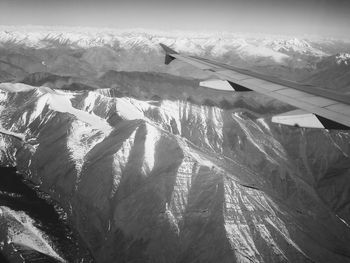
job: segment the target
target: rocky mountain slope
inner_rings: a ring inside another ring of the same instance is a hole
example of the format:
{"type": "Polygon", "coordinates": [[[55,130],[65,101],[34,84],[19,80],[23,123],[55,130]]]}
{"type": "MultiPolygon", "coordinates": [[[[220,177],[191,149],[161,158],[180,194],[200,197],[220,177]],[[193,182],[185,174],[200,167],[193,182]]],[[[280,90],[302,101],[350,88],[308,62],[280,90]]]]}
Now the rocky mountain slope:
{"type": "MultiPolygon", "coordinates": [[[[270,122],[271,114],[288,110],[289,106],[253,93],[239,94],[200,87],[198,78],[209,78],[176,62],[168,68],[162,65],[163,59],[159,47],[150,50],[137,48],[127,49],[102,45],[88,48],[59,40],[54,47],[19,45],[17,38],[3,43],[1,48],[3,80],[25,84],[1,83],[0,124],[3,132],[0,136],[0,164],[14,166],[42,191],[48,194],[62,206],[72,227],[77,230],[98,262],[350,262],[350,225],[349,194],[350,154],[349,133],[344,131],[328,131],[280,126],[270,122]],[[173,76],[183,72],[196,78],[173,76]],[[161,72],[139,72],[147,70],[161,72]]],[[[278,75],[299,76],[298,69],[259,55],[241,57],[241,63],[249,67],[253,61],[260,61],[255,68],[278,75]]],[[[311,55],[307,52],[294,59],[304,65],[325,59],[323,54],[311,55]]],[[[282,50],[278,41],[271,47],[289,57],[293,49],[282,50]]],[[[313,71],[312,67],[307,66],[300,71],[313,71]]],[[[47,42],[52,43],[52,38],[47,37],[47,42]]],[[[302,48],[299,42],[291,42],[302,48]]]]}
{"type": "Polygon", "coordinates": [[[39,103],[40,97],[33,91],[3,94],[2,126],[25,134],[29,144],[8,136],[2,136],[2,163],[14,165],[42,190],[48,193],[62,205],[99,262],[135,262],[139,260],[147,262],[217,262],[245,261],[262,262],[347,262],[350,255],[347,245],[350,237],[349,212],[347,208],[348,192],[346,184],[349,168],[349,134],[341,132],[309,131],[274,126],[264,121],[254,122],[240,113],[214,106],[202,106],[189,101],[162,99],[155,101],[147,101],[123,97],[115,98],[109,90],[76,93],[71,99],[75,107],[107,120],[113,129],[108,134],[78,119],[72,114],[59,112],[39,103]],[[324,144],[320,150],[319,141],[324,144]]]}
{"type": "Polygon", "coordinates": [[[325,87],[337,90],[344,93],[349,93],[350,81],[350,53],[339,53],[334,55],[327,57],[318,62],[316,66],[316,72],[307,80],[308,82],[321,87],[325,87]]]}

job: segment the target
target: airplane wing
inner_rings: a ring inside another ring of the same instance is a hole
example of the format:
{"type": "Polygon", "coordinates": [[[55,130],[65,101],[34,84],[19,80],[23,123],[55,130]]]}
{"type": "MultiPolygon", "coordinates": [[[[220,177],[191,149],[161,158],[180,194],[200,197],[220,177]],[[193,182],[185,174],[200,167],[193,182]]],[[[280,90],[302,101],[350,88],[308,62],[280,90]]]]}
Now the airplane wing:
{"type": "MultiPolygon", "coordinates": [[[[215,74],[222,81],[226,81],[235,91],[254,91],[274,98],[291,105],[299,109],[283,114],[271,118],[273,122],[287,125],[303,127],[333,129],[346,130],[350,130],[350,97],[333,91],[289,81],[267,76],[254,72],[196,56],[192,56],[180,54],[163,44],[160,44],[166,53],[165,64],[168,64],[175,59],[188,63],[200,69],[215,74]]],[[[210,83],[210,80],[204,83],[210,83]]]]}

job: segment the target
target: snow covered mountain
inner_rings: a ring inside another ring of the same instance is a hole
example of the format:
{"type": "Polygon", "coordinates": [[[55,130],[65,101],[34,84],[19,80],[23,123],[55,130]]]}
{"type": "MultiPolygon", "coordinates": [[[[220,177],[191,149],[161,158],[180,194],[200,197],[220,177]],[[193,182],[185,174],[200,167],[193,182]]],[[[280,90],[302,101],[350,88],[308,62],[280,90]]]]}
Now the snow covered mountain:
{"type": "Polygon", "coordinates": [[[274,50],[280,52],[285,53],[296,54],[294,53],[304,54],[308,54],[318,56],[323,56],[327,55],[326,53],[314,47],[313,47],[311,42],[304,39],[292,38],[290,39],[276,39],[278,40],[272,39],[273,40],[269,39],[264,40],[264,45],[269,46],[274,50]]]}
{"type": "MultiPolygon", "coordinates": [[[[71,221],[87,243],[98,262],[123,261],[126,257],[130,261],[171,262],[199,260],[205,262],[253,261],[258,262],[349,262],[350,251],[347,246],[350,240],[349,215],[345,205],[348,198],[348,186],[345,182],[349,171],[349,134],[342,132],[326,132],[274,126],[267,120],[253,121],[239,110],[240,100],[236,95],[201,88],[190,82],[178,83],[170,78],[169,82],[178,87],[158,85],[147,91],[147,76],[141,76],[131,85],[124,81],[124,87],[62,94],[71,101],[74,108],[106,120],[113,129],[106,133],[73,114],[51,106],[49,101],[42,102],[42,95],[33,88],[14,93],[2,90],[1,126],[11,131],[24,134],[26,139],[22,142],[10,135],[1,135],[1,164],[14,165],[43,191],[48,193],[62,205],[71,221]],[[181,89],[203,96],[208,105],[194,101],[182,99],[181,89]],[[162,94],[152,101],[147,98],[153,94],[162,94]],[[119,95],[122,91],[129,92],[129,97],[119,95]]],[[[110,74],[104,77],[105,83],[118,83],[118,77],[110,74]]],[[[268,101],[266,106],[274,102],[268,101]]]]}
{"type": "MultiPolygon", "coordinates": [[[[71,29],[5,28],[0,33],[0,161],[2,166],[16,166],[26,179],[61,205],[72,227],[77,230],[98,262],[339,262],[350,262],[350,212],[348,208],[349,192],[350,152],[349,133],[344,131],[329,131],[280,126],[270,122],[271,115],[290,110],[290,106],[254,93],[239,94],[232,92],[214,90],[199,86],[199,80],[211,77],[175,61],[168,67],[163,66],[164,57],[157,43],[171,44],[176,49],[216,58],[220,60],[291,78],[311,77],[324,70],[348,69],[347,55],[329,55],[329,40],[326,48],[321,48],[323,42],[316,47],[315,40],[257,37],[225,34],[189,36],[181,32],[174,33],[131,31],[96,32],[92,30],[71,29]]],[[[17,222],[12,211],[4,209],[9,222],[17,222]]],[[[46,245],[42,253],[52,253],[46,245]]],[[[345,47],[336,43],[332,50],[345,47]]]]}

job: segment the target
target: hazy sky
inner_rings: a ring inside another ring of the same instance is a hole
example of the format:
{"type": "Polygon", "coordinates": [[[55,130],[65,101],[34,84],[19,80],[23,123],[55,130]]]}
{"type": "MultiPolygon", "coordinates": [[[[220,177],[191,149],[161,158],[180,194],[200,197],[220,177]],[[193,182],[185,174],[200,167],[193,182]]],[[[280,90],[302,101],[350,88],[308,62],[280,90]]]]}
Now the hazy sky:
{"type": "Polygon", "coordinates": [[[56,25],[110,27],[125,28],[146,28],[168,30],[189,30],[212,31],[255,32],[279,34],[288,34],[297,35],[308,34],[350,38],[350,0],[221,0],[81,0],[0,0],[0,24],[7,25],[56,25]]]}

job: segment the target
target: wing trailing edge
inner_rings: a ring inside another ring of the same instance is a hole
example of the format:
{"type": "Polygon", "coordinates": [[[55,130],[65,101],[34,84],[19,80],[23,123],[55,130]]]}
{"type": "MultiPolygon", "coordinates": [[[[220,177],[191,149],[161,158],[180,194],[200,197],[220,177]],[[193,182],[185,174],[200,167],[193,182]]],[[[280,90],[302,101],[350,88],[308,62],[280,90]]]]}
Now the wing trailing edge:
{"type": "MultiPolygon", "coordinates": [[[[268,76],[259,73],[225,64],[196,56],[183,55],[163,44],[160,45],[166,53],[165,64],[168,64],[175,59],[180,60],[204,71],[209,71],[217,76],[222,81],[227,81],[235,91],[254,91],[281,101],[304,111],[305,112],[298,114],[292,113],[274,117],[275,122],[288,125],[304,127],[346,130],[350,130],[350,96],[325,89],[268,76]]],[[[204,86],[212,85],[217,83],[209,81],[204,81],[204,86]]],[[[227,86],[224,90],[227,90],[227,86]]]]}

